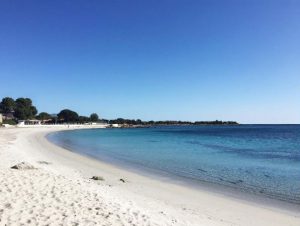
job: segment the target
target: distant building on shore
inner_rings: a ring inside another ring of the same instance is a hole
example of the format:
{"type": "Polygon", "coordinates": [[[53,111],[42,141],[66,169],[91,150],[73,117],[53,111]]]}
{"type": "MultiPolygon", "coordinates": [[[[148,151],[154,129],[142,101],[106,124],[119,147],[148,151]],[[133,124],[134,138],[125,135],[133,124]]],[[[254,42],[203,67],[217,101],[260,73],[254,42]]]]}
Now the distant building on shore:
{"type": "Polygon", "coordinates": [[[0,124],[4,123],[3,122],[3,117],[1,113],[0,114],[0,124]]]}
{"type": "Polygon", "coordinates": [[[30,125],[41,125],[41,121],[39,120],[34,120],[36,119],[32,120],[19,120],[17,125],[23,127],[21,126],[30,125]]]}

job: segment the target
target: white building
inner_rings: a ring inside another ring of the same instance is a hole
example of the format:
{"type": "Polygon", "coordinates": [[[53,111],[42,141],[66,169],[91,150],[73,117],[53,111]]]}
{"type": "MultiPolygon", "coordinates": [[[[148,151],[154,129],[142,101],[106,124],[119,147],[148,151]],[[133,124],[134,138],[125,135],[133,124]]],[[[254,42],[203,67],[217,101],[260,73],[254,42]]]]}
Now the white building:
{"type": "Polygon", "coordinates": [[[18,126],[35,125],[41,125],[41,121],[39,120],[19,120],[18,122],[18,126]]]}

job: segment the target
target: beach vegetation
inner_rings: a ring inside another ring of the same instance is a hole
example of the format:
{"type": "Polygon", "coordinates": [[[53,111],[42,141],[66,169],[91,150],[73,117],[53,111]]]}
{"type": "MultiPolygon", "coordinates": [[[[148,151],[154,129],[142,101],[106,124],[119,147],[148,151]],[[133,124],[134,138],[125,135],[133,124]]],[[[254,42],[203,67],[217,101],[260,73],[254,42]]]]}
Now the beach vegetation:
{"type": "Polygon", "coordinates": [[[45,112],[43,112],[39,113],[36,117],[38,119],[43,121],[46,120],[52,119],[52,116],[49,114],[45,112]]]}
{"type": "Polygon", "coordinates": [[[16,105],[14,99],[10,97],[5,97],[5,99],[4,97],[0,103],[0,112],[5,113],[10,113],[14,111],[16,105]]]}
{"type": "Polygon", "coordinates": [[[109,124],[109,120],[107,119],[99,119],[100,124],[101,123],[104,123],[109,124]]]}
{"type": "Polygon", "coordinates": [[[92,113],[90,116],[90,121],[95,122],[97,122],[99,119],[99,117],[97,113],[92,113]]]}
{"type": "Polygon", "coordinates": [[[19,98],[15,100],[16,107],[15,105],[14,115],[17,119],[22,120],[33,119],[37,113],[38,112],[35,106],[32,105],[32,100],[29,98],[19,98]]]}
{"type": "Polygon", "coordinates": [[[3,120],[2,124],[16,125],[17,124],[16,120],[12,119],[6,119],[4,120],[3,120]]]}
{"type": "Polygon", "coordinates": [[[195,121],[197,122],[185,121],[168,120],[162,121],[152,121],[154,120],[147,121],[143,121],[139,119],[136,120],[132,119],[127,119],[119,118],[117,119],[109,120],[108,123],[111,124],[127,125],[140,126],[156,126],[175,125],[237,125],[238,123],[234,121],[222,121],[218,120],[212,121],[195,121]]]}
{"type": "Polygon", "coordinates": [[[63,109],[65,110],[59,111],[61,112],[57,115],[59,120],[67,123],[74,122],[78,122],[79,120],[79,115],[74,111],[67,109],[63,109]]]}
{"type": "Polygon", "coordinates": [[[90,122],[90,117],[84,116],[79,116],[78,120],[79,124],[80,122],[81,124],[90,122]]]}
{"type": "Polygon", "coordinates": [[[42,121],[43,124],[70,123],[79,123],[81,124],[94,122],[98,122],[110,124],[117,124],[123,127],[136,127],[134,128],[143,127],[155,126],[182,125],[204,125],[237,125],[238,123],[234,121],[223,121],[219,120],[209,121],[197,121],[193,122],[189,121],[173,120],[156,121],[152,120],[148,121],[143,121],[140,119],[128,119],[120,118],[108,120],[109,119],[99,119],[98,113],[93,113],[89,116],[79,116],[78,113],[69,109],[65,109],[61,110],[59,114],[50,114],[46,112],[42,112],[37,115],[38,112],[36,107],[32,103],[32,99],[22,97],[15,100],[10,97],[4,97],[0,103],[0,112],[3,116],[3,124],[8,124],[15,125],[18,120],[26,120],[35,118],[42,121]]]}

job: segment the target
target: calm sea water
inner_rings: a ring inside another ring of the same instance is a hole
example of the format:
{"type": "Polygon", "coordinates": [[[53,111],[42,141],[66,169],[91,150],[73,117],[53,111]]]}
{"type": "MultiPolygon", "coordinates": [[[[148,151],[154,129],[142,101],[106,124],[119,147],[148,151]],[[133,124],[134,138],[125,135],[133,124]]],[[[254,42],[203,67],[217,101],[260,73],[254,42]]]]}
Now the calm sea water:
{"type": "Polygon", "coordinates": [[[73,151],[106,161],[126,165],[151,172],[160,173],[181,178],[185,181],[203,181],[235,188],[248,192],[255,193],[300,204],[300,125],[240,125],[238,126],[171,126],[136,129],[105,129],[79,130],[60,132],[49,135],[50,140],[73,151]]]}

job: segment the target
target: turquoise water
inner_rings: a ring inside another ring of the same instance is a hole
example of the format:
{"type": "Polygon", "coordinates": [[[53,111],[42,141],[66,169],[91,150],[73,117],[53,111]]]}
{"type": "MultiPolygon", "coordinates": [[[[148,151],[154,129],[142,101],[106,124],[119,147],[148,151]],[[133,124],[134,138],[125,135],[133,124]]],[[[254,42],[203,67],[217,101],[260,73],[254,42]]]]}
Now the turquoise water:
{"type": "Polygon", "coordinates": [[[300,125],[240,125],[238,126],[171,126],[135,129],[105,129],[79,130],[60,132],[49,135],[50,140],[73,151],[116,164],[123,164],[137,169],[177,177],[183,181],[208,182],[242,190],[251,193],[256,193],[270,197],[300,204],[300,125]]]}

